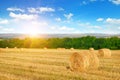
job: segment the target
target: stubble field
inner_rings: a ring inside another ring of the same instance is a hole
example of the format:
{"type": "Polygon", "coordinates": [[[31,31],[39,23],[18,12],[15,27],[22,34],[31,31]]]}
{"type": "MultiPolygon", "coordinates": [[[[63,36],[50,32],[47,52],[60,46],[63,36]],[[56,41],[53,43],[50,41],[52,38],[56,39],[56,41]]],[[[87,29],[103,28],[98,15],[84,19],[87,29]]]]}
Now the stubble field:
{"type": "Polygon", "coordinates": [[[60,50],[54,49],[0,49],[0,80],[120,80],[120,50],[112,50],[112,57],[110,58],[99,58],[100,60],[100,66],[98,70],[88,70],[87,72],[81,73],[76,72],[72,72],[68,69],[65,67],[69,66],[69,58],[73,52],[79,52],[84,50],[80,50],[58,49],[60,50]]]}

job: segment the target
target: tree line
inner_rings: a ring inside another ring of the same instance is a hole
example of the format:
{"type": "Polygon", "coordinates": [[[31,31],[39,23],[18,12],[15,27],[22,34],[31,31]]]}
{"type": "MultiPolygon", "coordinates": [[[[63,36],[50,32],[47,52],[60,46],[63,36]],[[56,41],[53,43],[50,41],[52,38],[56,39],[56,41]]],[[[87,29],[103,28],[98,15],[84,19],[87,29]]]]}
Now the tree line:
{"type": "Polygon", "coordinates": [[[90,49],[88,48],[93,47],[95,49],[105,48],[114,49],[120,49],[120,38],[116,37],[106,38],[98,38],[91,36],[85,36],[87,37],[73,38],[28,38],[30,37],[22,39],[17,38],[7,39],[0,39],[0,47],[3,48],[7,47],[12,48],[16,47],[21,48],[45,48],[43,47],[50,48],[65,48],[70,49],[68,48],[83,49],[90,49]]]}

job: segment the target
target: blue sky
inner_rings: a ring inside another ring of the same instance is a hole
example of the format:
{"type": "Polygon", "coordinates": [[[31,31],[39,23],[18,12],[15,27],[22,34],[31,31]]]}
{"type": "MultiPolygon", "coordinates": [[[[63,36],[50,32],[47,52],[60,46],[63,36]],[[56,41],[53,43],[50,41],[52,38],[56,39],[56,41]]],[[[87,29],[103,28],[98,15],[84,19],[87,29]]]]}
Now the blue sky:
{"type": "Polygon", "coordinates": [[[29,34],[44,33],[48,33],[52,34],[57,33],[63,34],[64,33],[103,33],[116,34],[120,33],[120,0],[74,0],[76,1],[72,0],[0,0],[0,33],[25,33],[29,34]]]}

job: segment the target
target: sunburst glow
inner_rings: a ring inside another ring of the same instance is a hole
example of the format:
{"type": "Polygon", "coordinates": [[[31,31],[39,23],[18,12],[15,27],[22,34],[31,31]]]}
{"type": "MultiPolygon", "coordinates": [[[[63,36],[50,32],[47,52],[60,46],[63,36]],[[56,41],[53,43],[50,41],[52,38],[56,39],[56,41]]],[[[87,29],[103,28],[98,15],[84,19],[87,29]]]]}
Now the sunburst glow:
{"type": "Polygon", "coordinates": [[[30,28],[26,27],[25,31],[25,35],[26,34],[30,37],[38,37],[39,31],[40,30],[36,27],[28,27],[30,28]]]}
{"type": "Polygon", "coordinates": [[[38,37],[38,33],[29,33],[29,35],[28,33],[29,37],[38,37]]]}

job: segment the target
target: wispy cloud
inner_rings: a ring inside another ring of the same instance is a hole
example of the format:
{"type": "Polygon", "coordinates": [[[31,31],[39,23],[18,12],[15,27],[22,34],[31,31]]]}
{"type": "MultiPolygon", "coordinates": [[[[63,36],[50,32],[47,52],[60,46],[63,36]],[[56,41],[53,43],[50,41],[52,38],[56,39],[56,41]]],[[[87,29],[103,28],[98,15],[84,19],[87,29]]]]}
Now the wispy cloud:
{"type": "Polygon", "coordinates": [[[86,5],[93,2],[96,2],[98,0],[83,0],[81,3],[81,5],[86,5]]]}
{"type": "Polygon", "coordinates": [[[1,33],[6,32],[8,33],[9,32],[14,32],[14,29],[12,28],[8,28],[1,26],[0,27],[0,32],[3,32],[1,33]]]}
{"type": "Polygon", "coordinates": [[[15,30],[12,28],[3,28],[2,30],[6,32],[13,32],[15,30]]]}
{"type": "Polygon", "coordinates": [[[104,18],[98,18],[96,21],[100,22],[104,20],[104,18]]]}
{"type": "Polygon", "coordinates": [[[47,7],[41,7],[39,8],[40,12],[54,12],[55,10],[55,9],[47,7]]]}
{"type": "Polygon", "coordinates": [[[67,26],[53,26],[49,28],[52,29],[50,30],[54,32],[52,33],[72,33],[70,32],[74,33],[78,32],[77,31],[75,28],[67,26]],[[53,31],[53,30],[54,30],[55,31],[53,31]]]}
{"type": "Polygon", "coordinates": [[[105,21],[110,24],[116,24],[120,25],[120,19],[112,18],[107,18],[105,21]]]}
{"type": "Polygon", "coordinates": [[[31,20],[39,18],[38,17],[37,15],[33,15],[21,14],[16,14],[12,12],[10,12],[9,16],[15,19],[20,20],[31,20]]]}
{"type": "Polygon", "coordinates": [[[119,5],[120,5],[120,0],[108,0],[114,4],[119,5]]]}
{"type": "Polygon", "coordinates": [[[107,18],[102,21],[103,22],[102,25],[103,29],[104,27],[104,32],[108,33],[112,33],[113,34],[119,33],[120,21],[119,17],[118,19],[116,18],[107,18]]]}
{"type": "Polygon", "coordinates": [[[39,13],[50,12],[54,12],[55,10],[55,9],[48,7],[40,7],[36,8],[28,8],[28,12],[33,13],[39,13]]]}
{"type": "MultiPolygon", "coordinates": [[[[94,2],[101,1],[102,2],[106,0],[83,0],[81,3],[81,5],[86,5],[94,2]]],[[[120,5],[120,0],[107,0],[110,2],[116,5],[120,5]]]]}
{"type": "Polygon", "coordinates": [[[0,24],[8,24],[10,22],[6,19],[0,19],[0,24]]]}
{"type": "Polygon", "coordinates": [[[74,15],[71,13],[67,14],[64,14],[64,18],[65,16],[68,20],[72,18],[71,17],[74,15]]]}
{"type": "Polygon", "coordinates": [[[89,29],[103,29],[101,27],[97,25],[93,25],[90,23],[89,22],[85,23],[79,23],[81,22],[78,23],[79,27],[85,27],[89,29]]]}
{"type": "Polygon", "coordinates": [[[86,5],[92,3],[99,1],[103,2],[105,0],[84,0],[80,3],[82,5],[86,5]]]}
{"type": "Polygon", "coordinates": [[[39,13],[39,11],[35,8],[28,8],[28,12],[33,13],[39,13]]]}
{"type": "Polygon", "coordinates": [[[70,28],[66,26],[63,26],[58,29],[60,30],[71,31],[75,30],[73,29],[75,28],[70,28]]]}
{"type": "Polygon", "coordinates": [[[62,21],[61,18],[56,18],[54,19],[58,22],[62,21]]]}
{"type": "Polygon", "coordinates": [[[88,3],[89,2],[83,1],[82,0],[81,5],[87,5],[88,3]]]}
{"type": "Polygon", "coordinates": [[[25,10],[20,8],[12,7],[11,8],[7,8],[8,11],[16,11],[25,12],[25,10]]]}

